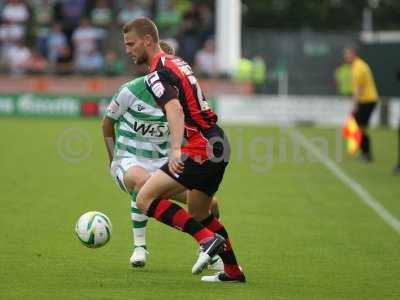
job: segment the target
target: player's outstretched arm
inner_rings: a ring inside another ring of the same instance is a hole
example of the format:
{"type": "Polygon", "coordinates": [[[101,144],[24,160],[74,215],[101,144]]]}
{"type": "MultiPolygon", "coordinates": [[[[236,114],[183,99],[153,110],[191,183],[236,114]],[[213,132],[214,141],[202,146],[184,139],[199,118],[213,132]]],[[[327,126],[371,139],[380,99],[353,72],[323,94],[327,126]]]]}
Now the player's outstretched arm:
{"type": "Polygon", "coordinates": [[[107,117],[103,117],[102,124],[103,135],[105,144],[109,158],[110,164],[111,164],[113,157],[114,148],[115,144],[115,131],[113,122],[108,118],[107,117]]]}
{"type": "Polygon", "coordinates": [[[167,102],[164,107],[170,129],[170,134],[171,152],[169,164],[170,171],[174,174],[180,174],[183,170],[183,164],[181,160],[181,147],[183,139],[184,131],[184,115],[183,110],[181,105],[177,99],[172,99],[167,102]]]}

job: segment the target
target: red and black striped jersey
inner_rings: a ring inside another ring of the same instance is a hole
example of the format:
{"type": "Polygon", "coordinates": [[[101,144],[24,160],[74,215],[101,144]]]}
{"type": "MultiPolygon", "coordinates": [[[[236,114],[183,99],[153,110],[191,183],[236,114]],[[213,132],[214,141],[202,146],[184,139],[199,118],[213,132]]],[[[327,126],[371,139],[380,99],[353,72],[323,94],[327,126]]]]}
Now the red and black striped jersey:
{"type": "Polygon", "coordinates": [[[214,127],[217,122],[217,116],[209,106],[199,84],[190,67],[185,61],[178,57],[159,52],[153,59],[151,63],[149,73],[146,77],[146,83],[148,88],[155,98],[158,105],[163,108],[166,103],[172,99],[178,99],[183,108],[186,132],[189,136],[191,132],[202,132],[214,127]]]}

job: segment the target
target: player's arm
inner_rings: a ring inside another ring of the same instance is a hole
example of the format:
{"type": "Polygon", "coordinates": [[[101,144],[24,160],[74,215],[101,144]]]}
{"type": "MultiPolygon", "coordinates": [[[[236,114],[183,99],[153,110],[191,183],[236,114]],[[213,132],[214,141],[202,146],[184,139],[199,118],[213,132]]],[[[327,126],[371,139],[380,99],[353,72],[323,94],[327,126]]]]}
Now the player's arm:
{"type": "Polygon", "coordinates": [[[175,173],[175,174],[183,172],[183,164],[181,160],[181,147],[183,139],[184,133],[184,115],[182,107],[178,99],[174,98],[167,102],[164,106],[165,113],[167,118],[170,129],[170,146],[171,150],[170,161],[169,165],[171,172],[175,173]]]}
{"type": "Polygon", "coordinates": [[[172,85],[169,77],[168,70],[160,71],[156,71],[151,73],[146,76],[146,83],[149,90],[153,95],[157,103],[163,110],[167,118],[170,129],[170,148],[171,150],[169,164],[169,169],[173,174],[177,174],[183,172],[183,164],[181,160],[181,149],[184,133],[184,116],[183,109],[178,99],[178,91],[176,87],[172,85]]]}
{"type": "Polygon", "coordinates": [[[128,107],[134,102],[129,91],[123,86],[114,96],[106,110],[105,115],[102,121],[102,128],[104,140],[108,155],[110,163],[112,163],[115,144],[116,141],[114,124],[118,121],[121,116],[126,112],[128,107]]]}
{"type": "Polygon", "coordinates": [[[108,155],[110,163],[111,164],[113,157],[115,142],[115,134],[114,123],[115,121],[111,119],[106,116],[104,116],[102,122],[102,128],[104,140],[108,155]]]}

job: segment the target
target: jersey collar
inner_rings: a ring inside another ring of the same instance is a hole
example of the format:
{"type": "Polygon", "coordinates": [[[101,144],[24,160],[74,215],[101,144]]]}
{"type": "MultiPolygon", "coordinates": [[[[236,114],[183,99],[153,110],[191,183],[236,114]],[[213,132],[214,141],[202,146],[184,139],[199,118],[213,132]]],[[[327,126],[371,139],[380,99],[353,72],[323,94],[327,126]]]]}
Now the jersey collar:
{"type": "Polygon", "coordinates": [[[162,51],[161,51],[157,53],[153,58],[150,64],[150,72],[154,71],[157,65],[160,58],[166,54],[162,51]]]}
{"type": "Polygon", "coordinates": [[[362,61],[360,57],[356,57],[353,62],[352,64],[357,64],[362,61]]]}

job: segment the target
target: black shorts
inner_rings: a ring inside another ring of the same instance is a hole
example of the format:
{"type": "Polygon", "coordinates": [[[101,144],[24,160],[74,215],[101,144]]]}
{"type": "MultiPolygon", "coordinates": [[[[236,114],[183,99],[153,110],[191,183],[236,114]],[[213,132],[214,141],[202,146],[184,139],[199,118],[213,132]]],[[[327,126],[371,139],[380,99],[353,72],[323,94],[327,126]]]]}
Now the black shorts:
{"type": "Polygon", "coordinates": [[[223,178],[226,166],[227,166],[230,158],[230,147],[229,142],[222,129],[216,126],[206,132],[202,132],[203,136],[207,138],[212,146],[214,158],[207,160],[200,164],[196,162],[191,158],[183,154],[182,159],[184,166],[183,172],[176,177],[169,171],[168,163],[164,164],[160,169],[163,171],[175,180],[190,190],[195,189],[203,192],[212,197],[216,193],[223,178]]]}
{"type": "Polygon", "coordinates": [[[221,162],[213,162],[208,160],[201,164],[199,164],[191,159],[192,158],[188,157],[184,160],[184,168],[183,172],[176,177],[170,172],[169,168],[168,163],[164,164],[160,169],[185,187],[190,190],[194,189],[199,190],[210,196],[212,196],[216,193],[223,178],[224,173],[226,167],[228,163],[223,161],[221,162]]]}
{"type": "Polygon", "coordinates": [[[376,105],[376,101],[371,103],[358,103],[357,106],[356,110],[354,114],[354,117],[357,123],[360,127],[367,127],[369,123],[372,113],[376,105]]]}

